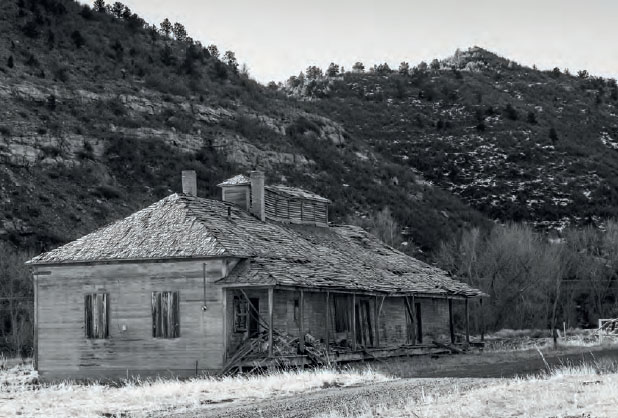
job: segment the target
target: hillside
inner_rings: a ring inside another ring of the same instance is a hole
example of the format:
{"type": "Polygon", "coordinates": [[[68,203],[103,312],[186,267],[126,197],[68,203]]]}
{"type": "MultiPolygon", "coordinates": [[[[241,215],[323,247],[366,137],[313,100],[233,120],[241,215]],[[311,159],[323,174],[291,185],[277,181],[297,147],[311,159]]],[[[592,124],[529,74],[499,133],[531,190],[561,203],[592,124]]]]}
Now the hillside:
{"type": "Polygon", "coordinates": [[[527,220],[544,229],[594,222],[615,216],[618,209],[616,83],[581,74],[581,78],[559,72],[543,72],[524,67],[476,47],[430,66],[420,65],[402,73],[379,66],[370,71],[291,79],[286,87],[261,86],[239,68],[233,54],[224,54],[192,40],[162,34],[129,10],[100,12],[69,0],[17,0],[0,4],[0,221],[0,239],[37,252],[64,243],[178,190],[181,169],[197,169],[200,195],[217,197],[216,184],[227,176],[257,168],[265,170],[269,181],[308,188],[332,199],[331,219],[367,223],[387,206],[405,234],[409,251],[431,252],[464,228],[491,225],[490,220],[527,220]]]}
{"type": "Polygon", "coordinates": [[[321,110],[342,124],[350,135],[369,144],[392,164],[419,171],[428,181],[455,194],[490,218],[502,221],[529,221],[542,230],[561,229],[568,225],[599,224],[600,220],[618,215],[618,91],[615,80],[592,77],[584,69],[573,75],[564,70],[542,71],[525,67],[475,46],[443,61],[434,60],[430,67],[423,63],[408,69],[405,65],[395,72],[383,64],[367,72],[358,71],[326,77],[291,78],[285,86],[290,95],[312,100],[308,108],[321,110]]]}
{"type": "Polygon", "coordinates": [[[332,199],[331,218],[338,222],[351,215],[371,214],[389,206],[402,227],[408,227],[416,244],[429,251],[460,228],[485,222],[484,218],[448,192],[427,185],[420,174],[385,157],[358,134],[328,116],[323,110],[251,81],[233,59],[189,39],[176,40],[157,31],[129,11],[123,15],[97,11],[68,0],[19,0],[0,4],[0,97],[3,103],[0,124],[0,239],[36,252],[56,246],[114,220],[179,189],[179,174],[182,169],[197,169],[200,195],[217,197],[216,184],[227,176],[256,168],[264,169],[271,183],[286,183],[314,190],[332,199]]]}

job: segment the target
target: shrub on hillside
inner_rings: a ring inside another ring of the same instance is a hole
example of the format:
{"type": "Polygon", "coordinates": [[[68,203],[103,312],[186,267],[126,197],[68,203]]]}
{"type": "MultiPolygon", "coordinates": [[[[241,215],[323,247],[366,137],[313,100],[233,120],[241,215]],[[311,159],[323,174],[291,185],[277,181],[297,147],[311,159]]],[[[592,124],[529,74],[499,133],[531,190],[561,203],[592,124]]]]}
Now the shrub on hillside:
{"type": "Polygon", "coordinates": [[[518,113],[513,106],[510,103],[505,106],[504,113],[507,118],[514,121],[518,120],[518,113]]]}
{"type": "Polygon", "coordinates": [[[94,191],[94,194],[100,197],[107,199],[115,199],[123,197],[123,192],[117,187],[110,185],[104,184],[96,187],[94,191]]]}
{"type": "Polygon", "coordinates": [[[312,132],[318,135],[321,129],[318,123],[303,116],[300,116],[292,123],[286,127],[286,135],[291,137],[295,137],[303,135],[309,132],[312,132]]]}
{"type": "Polygon", "coordinates": [[[29,37],[30,38],[37,38],[40,34],[40,30],[39,32],[38,24],[33,20],[31,20],[24,24],[21,29],[25,36],[29,37]]]}
{"type": "Polygon", "coordinates": [[[74,44],[78,49],[86,43],[84,42],[86,42],[84,38],[78,30],[76,30],[71,33],[71,38],[74,44]]]}

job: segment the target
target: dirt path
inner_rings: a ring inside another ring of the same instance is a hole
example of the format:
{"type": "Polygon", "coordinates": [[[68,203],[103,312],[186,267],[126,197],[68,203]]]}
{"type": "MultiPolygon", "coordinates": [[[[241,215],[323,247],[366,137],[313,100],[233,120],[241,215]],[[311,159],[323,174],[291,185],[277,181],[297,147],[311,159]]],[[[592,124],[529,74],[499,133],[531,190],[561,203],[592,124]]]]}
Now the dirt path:
{"type": "Polygon", "coordinates": [[[437,371],[420,371],[415,377],[361,387],[331,388],[309,393],[276,398],[269,400],[258,400],[235,402],[225,404],[209,405],[182,413],[165,412],[158,416],[171,416],[179,418],[202,417],[213,418],[278,417],[307,418],[326,413],[341,411],[347,415],[362,413],[367,405],[387,404],[392,405],[402,404],[411,399],[418,399],[427,395],[436,395],[456,391],[463,392],[474,388],[491,385],[498,378],[506,378],[534,374],[546,370],[546,362],[551,366],[587,363],[601,363],[606,360],[618,361],[618,348],[566,354],[545,354],[545,361],[538,354],[528,358],[490,364],[467,364],[437,371]]]}
{"type": "Polygon", "coordinates": [[[478,387],[490,385],[495,379],[459,379],[441,378],[439,379],[405,379],[359,387],[335,388],[306,394],[240,404],[224,404],[195,409],[189,412],[175,414],[167,412],[164,416],[180,418],[200,417],[213,418],[268,418],[272,417],[301,418],[309,418],[317,415],[340,411],[349,414],[358,414],[364,412],[368,405],[387,404],[393,406],[404,403],[412,399],[419,399],[428,394],[437,394],[448,393],[456,390],[462,392],[478,387]]]}

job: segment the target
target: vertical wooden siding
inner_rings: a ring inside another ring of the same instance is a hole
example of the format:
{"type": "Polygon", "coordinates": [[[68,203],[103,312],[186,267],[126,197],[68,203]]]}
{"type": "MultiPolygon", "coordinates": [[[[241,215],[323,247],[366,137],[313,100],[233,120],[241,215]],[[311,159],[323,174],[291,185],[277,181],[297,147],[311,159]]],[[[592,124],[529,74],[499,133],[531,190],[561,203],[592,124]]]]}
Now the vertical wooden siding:
{"type": "MultiPolygon", "coordinates": [[[[409,323],[403,297],[385,297],[377,324],[380,331],[379,341],[381,347],[396,346],[410,344],[409,333],[415,331],[408,328],[415,325],[409,323]]],[[[433,340],[448,338],[449,328],[448,305],[446,299],[417,298],[414,303],[420,303],[422,312],[423,343],[429,343],[433,340]]],[[[351,294],[331,293],[330,303],[331,307],[329,341],[346,341],[350,346],[353,341],[351,321],[351,294]],[[337,311],[342,318],[345,329],[337,328],[337,311]]],[[[305,290],[304,297],[304,320],[303,325],[305,333],[326,342],[326,310],[324,293],[305,290]]],[[[295,300],[300,297],[299,291],[291,291],[274,290],[274,327],[295,336],[299,336],[299,322],[294,317],[295,300]]],[[[233,297],[243,295],[239,290],[230,289],[227,293],[228,317],[228,354],[234,353],[247,336],[247,332],[233,333],[233,297]]],[[[357,295],[359,319],[374,328],[375,316],[375,298],[357,295]],[[360,308],[363,303],[367,303],[365,308],[360,308]]],[[[245,293],[251,298],[259,298],[260,314],[266,323],[268,316],[268,290],[246,289],[245,293]]],[[[367,326],[359,333],[362,337],[358,343],[367,347],[374,345],[377,339],[374,331],[367,326]]]]}
{"type": "Polygon", "coordinates": [[[290,199],[267,190],[265,192],[265,212],[267,217],[274,220],[289,221],[294,223],[323,224],[327,224],[328,220],[327,212],[328,208],[327,204],[322,202],[314,201],[307,199],[291,198],[290,199]]]}
{"type": "Polygon", "coordinates": [[[117,264],[86,266],[67,266],[46,268],[52,274],[37,277],[38,312],[38,368],[43,376],[70,374],[81,377],[96,377],[103,372],[116,372],[124,374],[128,370],[194,370],[196,366],[200,369],[219,369],[223,363],[223,328],[222,289],[212,283],[223,276],[224,262],[220,260],[208,260],[206,264],[206,301],[203,300],[203,261],[164,263],[117,264]],[[152,293],[159,291],[177,291],[180,297],[178,302],[181,328],[179,339],[153,338],[152,293]],[[85,294],[106,293],[108,299],[109,339],[86,339],[84,309],[85,294]],[[206,309],[201,309],[205,301],[206,309]]]}

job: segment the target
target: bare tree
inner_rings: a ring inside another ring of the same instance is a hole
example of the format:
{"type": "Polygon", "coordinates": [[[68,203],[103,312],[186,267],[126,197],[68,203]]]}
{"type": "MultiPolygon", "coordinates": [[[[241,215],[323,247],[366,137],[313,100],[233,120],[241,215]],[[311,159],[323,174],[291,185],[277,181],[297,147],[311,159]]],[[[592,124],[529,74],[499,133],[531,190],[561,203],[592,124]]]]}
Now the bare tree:
{"type": "Polygon", "coordinates": [[[24,264],[28,257],[25,253],[19,252],[14,248],[0,241],[0,320],[0,341],[15,355],[30,355],[32,347],[32,336],[33,290],[32,283],[28,269],[24,264]]]}

